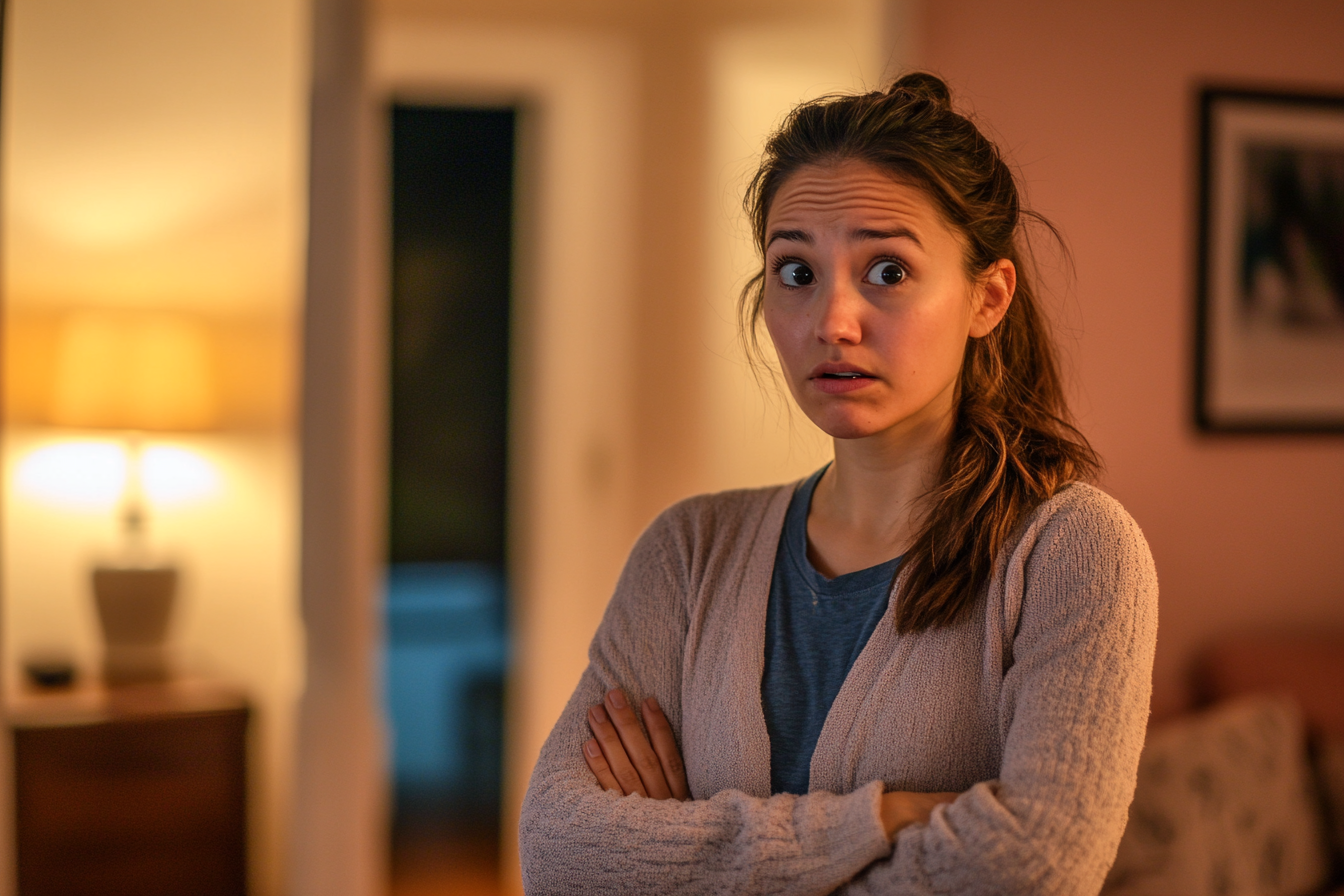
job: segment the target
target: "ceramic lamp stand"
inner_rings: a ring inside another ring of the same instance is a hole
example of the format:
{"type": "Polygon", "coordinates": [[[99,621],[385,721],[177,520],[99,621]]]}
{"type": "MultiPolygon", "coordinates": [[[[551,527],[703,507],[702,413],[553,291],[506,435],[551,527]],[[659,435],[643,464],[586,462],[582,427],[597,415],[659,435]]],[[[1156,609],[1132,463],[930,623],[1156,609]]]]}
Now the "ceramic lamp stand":
{"type": "Polygon", "coordinates": [[[179,572],[173,567],[129,567],[99,566],[93,570],[93,585],[98,614],[104,638],[103,676],[108,685],[164,680],[169,677],[170,668],[166,639],[179,572]]]}

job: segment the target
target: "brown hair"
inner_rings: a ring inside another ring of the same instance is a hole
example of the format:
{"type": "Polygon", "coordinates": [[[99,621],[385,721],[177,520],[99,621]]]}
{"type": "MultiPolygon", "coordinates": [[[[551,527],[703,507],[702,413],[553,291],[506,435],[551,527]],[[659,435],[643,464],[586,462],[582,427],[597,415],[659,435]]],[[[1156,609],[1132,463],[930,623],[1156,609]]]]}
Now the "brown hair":
{"type": "MultiPolygon", "coordinates": [[[[1101,468],[1097,455],[1072,422],[1066,404],[1052,342],[1029,275],[1025,223],[1035,220],[1059,240],[1058,231],[1042,217],[1021,207],[1015,178],[993,143],[967,118],[953,110],[948,86],[934,75],[916,73],[903,76],[886,91],[823,98],[797,106],[767,143],[761,163],[744,200],[760,255],[765,255],[767,218],[780,186],[801,167],[852,160],[864,161],[926,191],[947,222],[966,239],[965,270],[973,280],[999,259],[1010,260],[1018,270],[1014,296],[1006,315],[989,335],[968,340],[959,378],[953,429],[935,486],[929,492],[917,537],[903,560],[905,583],[895,616],[898,632],[915,632],[952,624],[966,613],[988,581],[996,559],[1014,530],[1032,510],[1070,481],[1093,478],[1101,468]]],[[[757,336],[764,294],[764,266],[742,291],[739,306],[741,331],[754,362],[762,357],[757,336]]]]}

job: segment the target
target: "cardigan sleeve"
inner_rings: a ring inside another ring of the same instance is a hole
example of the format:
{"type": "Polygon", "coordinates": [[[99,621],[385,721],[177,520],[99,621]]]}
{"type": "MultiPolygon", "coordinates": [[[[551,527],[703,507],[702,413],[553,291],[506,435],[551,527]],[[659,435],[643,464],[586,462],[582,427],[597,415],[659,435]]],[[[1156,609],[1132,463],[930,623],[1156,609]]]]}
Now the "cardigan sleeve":
{"type": "Polygon", "coordinates": [[[1075,486],[1030,542],[1020,544],[1008,561],[1004,588],[1021,592],[1020,612],[999,708],[1004,747],[999,778],[978,784],[933,812],[929,822],[900,831],[892,855],[870,866],[842,891],[849,896],[880,894],[907,896],[954,893],[966,896],[1084,896],[1098,893],[1118,847],[1133,794],[1148,715],[1157,620],[1157,580],[1149,550],[1136,524],[1116,502],[1095,489],[1075,486]]]}
{"type": "Polygon", "coordinates": [[[641,538],[628,561],[589,652],[590,664],[542,749],[523,803],[519,832],[524,887],[528,894],[621,894],[723,893],[828,894],[892,848],[879,817],[880,781],[845,795],[820,794],[753,797],[736,790],[721,791],[708,799],[683,802],[618,795],[600,788],[582,757],[581,746],[590,736],[585,714],[611,687],[624,687],[635,705],[651,694],[656,697],[680,737],[681,664],[688,623],[691,564],[683,527],[676,524],[675,508],[658,519],[641,538]]]}

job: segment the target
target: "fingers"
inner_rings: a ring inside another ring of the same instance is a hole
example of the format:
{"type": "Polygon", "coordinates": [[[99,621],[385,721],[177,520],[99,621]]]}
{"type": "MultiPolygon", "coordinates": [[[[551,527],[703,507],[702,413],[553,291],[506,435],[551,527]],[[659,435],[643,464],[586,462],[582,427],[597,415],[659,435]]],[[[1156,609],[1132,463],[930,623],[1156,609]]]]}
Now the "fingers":
{"type": "Polygon", "coordinates": [[[623,793],[622,788],[612,772],[606,760],[596,739],[589,739],[583,746],[584,757],[590,769],[597,779],[600,786],[607,790],[613,790],[619,793],[623,793]]]}
{"type": "Polygon", "coordinates": [[[625,694],[621,689],[613,689],[606,694],[604,705],[608,715],[615,726],[626,756],[638,774],[646,795],[654,799],[668,799],[672,797],[672,792],[665,776],[660,758],[651,745],[634,710],[629,704],[625,694]]]}
{"type": "Polygon", "coordinates": [[[643,719],[673,798],[680,800],[688,800],[690,795],[685,772],[684,764],[671,727],[655,698],[649,697],[643,702],[643,719]]]}
{"type": "Polygon", "coordinates": [[[623,795],[638,793],[644,797],[648,794],[623,745],[621,738],[602,705],[597,705],[590,708],[588,716],[589,725],[614,778],[617,782],[623,795]]]}
{"type": "Polygon", "coordinates": [[[650,798],[688,800],[690,796],[684,764],[671,726],[655,698],[645,699],[642,709],[647,735],[622,689],[613,689],[606,694],[603,704],[590,707],[588,719],[594,738],[583,745],[585,760],[602,787],[627,795],[637,793],[650,798]]]}

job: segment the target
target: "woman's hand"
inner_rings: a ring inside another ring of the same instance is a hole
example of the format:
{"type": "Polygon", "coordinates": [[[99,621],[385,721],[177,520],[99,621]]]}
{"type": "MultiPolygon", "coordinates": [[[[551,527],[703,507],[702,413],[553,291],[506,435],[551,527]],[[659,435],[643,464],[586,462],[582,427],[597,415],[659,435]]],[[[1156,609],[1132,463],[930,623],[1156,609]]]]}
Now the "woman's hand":
{"type": "Polygon", "coordinates": [[[656,700],[652,696],[643,701],[643,720],[648,732],[646,736],[622,689],[613,689],[606,694],[604,702],[590,708],[587,719],[594,736],[583,745],[584,758],[601,786],[625,795],[636,793],[650,798],[687,800],[690,796],[683,763],[672,729],[656,700]]]}
{"type": "Polygon", "coordinates": [[[898,831],[912,824],[928,822],[932,811],[937,805],[951,802],[961,794],[954,792],[938,792],[928,793],[897,791],[883,793],[881,804],[881,819],[888,836],[893,839],[898,831]]]}

